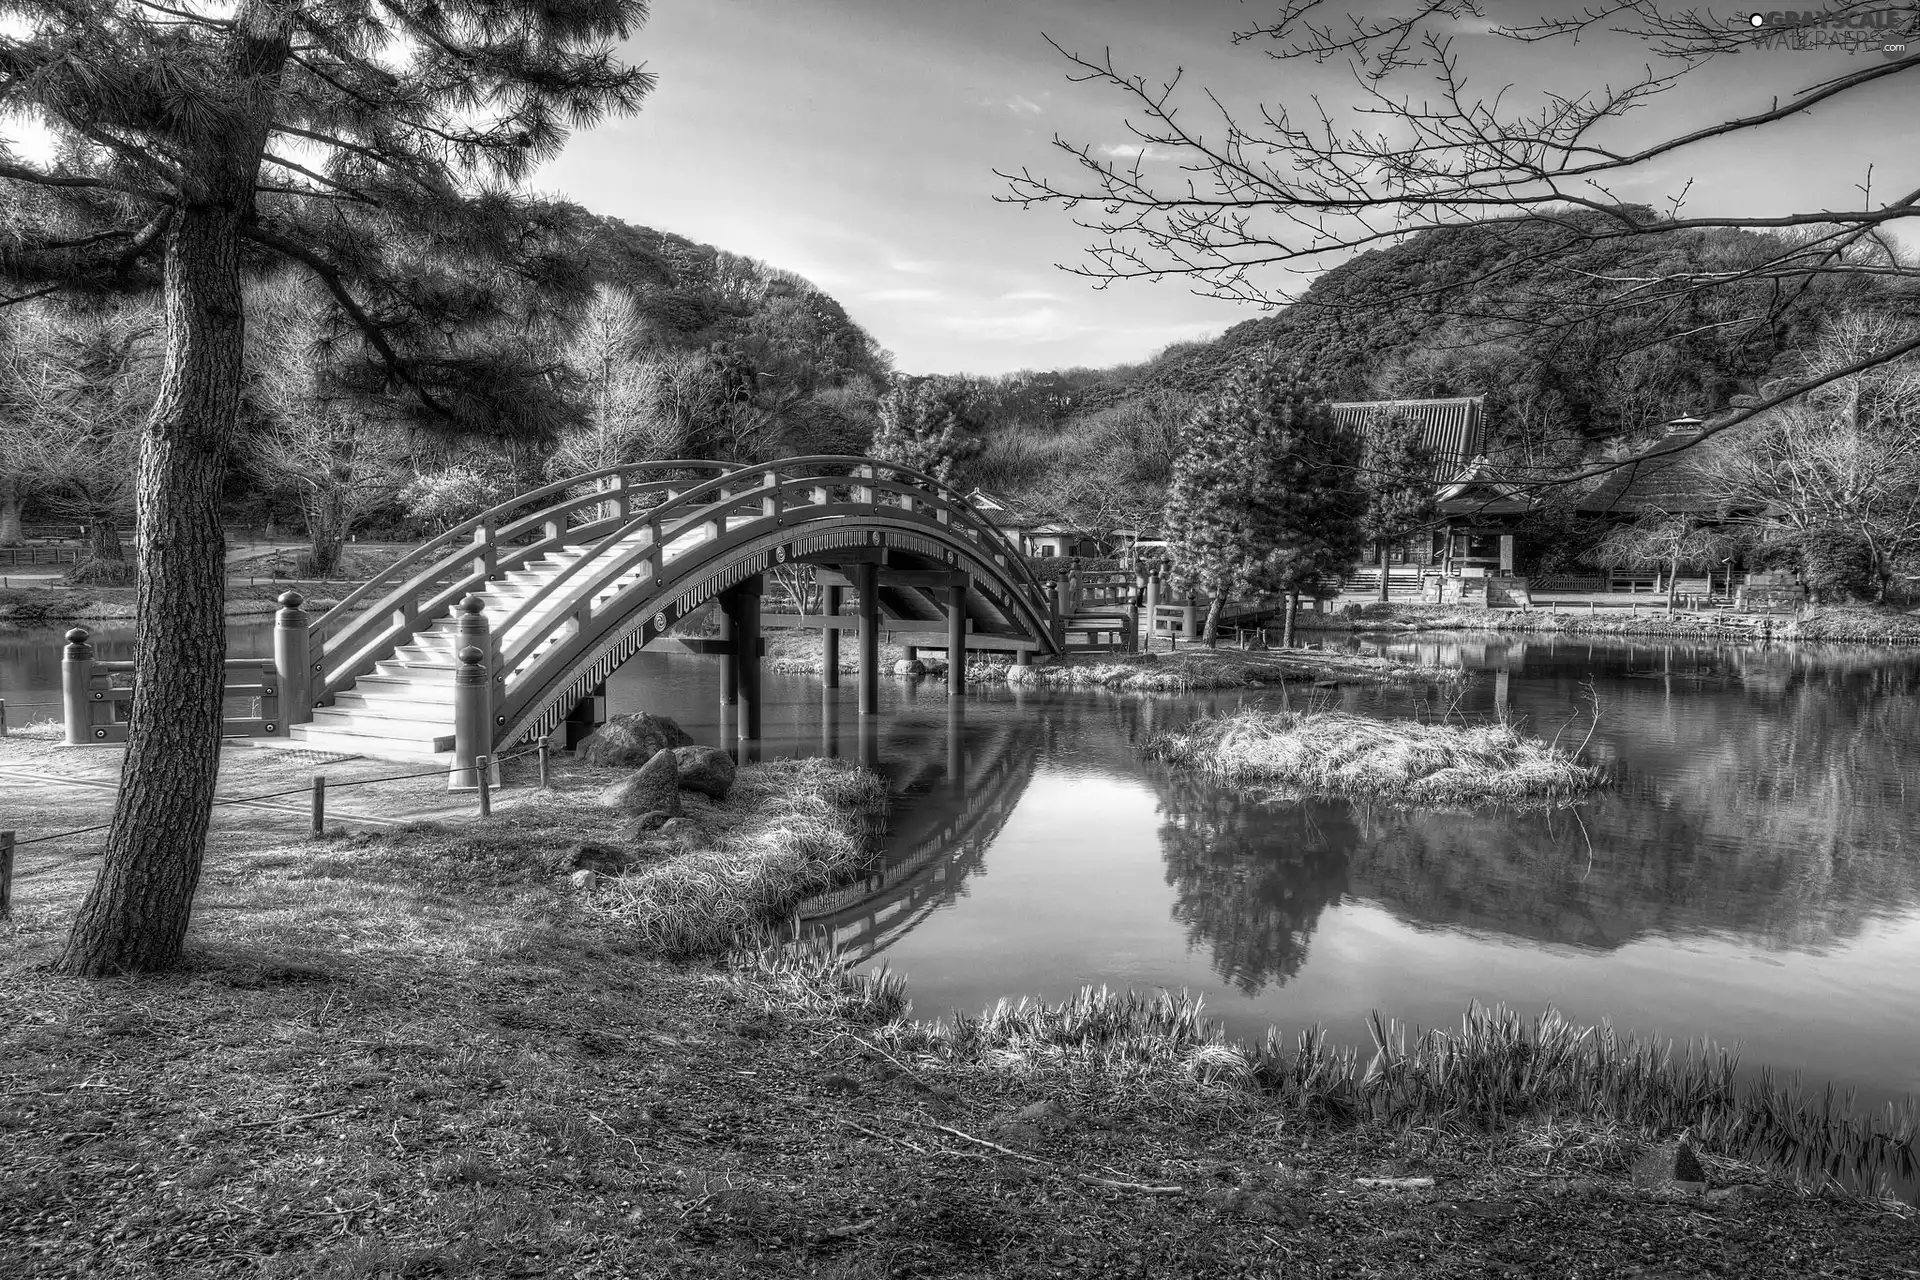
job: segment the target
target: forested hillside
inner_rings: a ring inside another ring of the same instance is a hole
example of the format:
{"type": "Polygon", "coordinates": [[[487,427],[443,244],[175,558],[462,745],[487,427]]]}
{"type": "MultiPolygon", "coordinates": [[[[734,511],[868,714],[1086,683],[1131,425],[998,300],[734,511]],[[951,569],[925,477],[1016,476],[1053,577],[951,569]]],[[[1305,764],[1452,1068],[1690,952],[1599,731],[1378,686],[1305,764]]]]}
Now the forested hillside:
{"type": "Polygon", "coordinates": [[[1299,366],[1335,399],[1485,396],[1490,448],[1496,458],[1531,475],[1553,473],[1602,451],[1643,441],[1674,416],[1723,408],[1733,395],[1754,390],[1780,361],[1807,346],[1820,320],[1864,299],[1859,277],[1830,280],[1791,295],[1764,281],[1707,295],[1651,289],[1644,305],[1618,303],[1634,281],[1750,267],[1778,251],[1780,240],[1748,231],[1709,229],[1624,239],[1589,238],[1592,215],[1570,215],[1563,225],[1471,226],[1422,234],[1388,248],[1369,251],[1320,276],[1291,307],[1234,325],[1216,340],[1175,345],[1137,366],[1021,375],[1012,380],[1053,387],[1064,408],[1048,417],[1027,412],[984,417],[985,445],[966,477],[1074,512],[1099,525],[1152,519],[1170,469],[1173,427],[1232,370],[1268,350],[1299,366]],[[1422,305],[1380,305],[1412,294],[1422,305]]]}
{"type": "MultiPolygon", "coordinates": [[[[227,488],[228,524],[311,535],[310,569],[326,572],[354,533],[409,537],[458,520],[514,491],[553,477],[627,461],[680,457],[755,460],[804,452],[865,452],[891,359],[834,299],[791,272],[682,237],[555,203],[524,234],[549,240],[538,266],[512,278],[467,271],[442,259],[418,263],[402,280],[390,314],[420,312],[419,298],[432,297],[441,333],[386,330],[409,350],[412,385],[398,385],[329,292],[296,272],[256,272],[248,282],[247,384],[242,435],[227,488]]],[[[0,310],[0,545],[18,540],[21,520],[90,525],[95,562],[79,576],[112,582],[129,576],[114,528],[132,523],[129,458],[158,380],[163,325],[153,281],[126,279],[117,290],[37,299],[0,310]]]]}

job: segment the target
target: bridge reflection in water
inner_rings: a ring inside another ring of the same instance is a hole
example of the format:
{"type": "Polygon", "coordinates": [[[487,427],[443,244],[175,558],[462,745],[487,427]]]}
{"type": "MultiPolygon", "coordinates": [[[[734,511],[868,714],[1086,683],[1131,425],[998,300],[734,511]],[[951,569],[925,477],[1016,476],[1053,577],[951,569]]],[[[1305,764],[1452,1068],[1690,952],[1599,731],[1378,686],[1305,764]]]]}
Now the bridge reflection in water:
{"type": "Polygon", "coordinates": [[[872,717],[852,717],[858,728],[845,732],[833,698],[823,698],[821,754],[857,754],[870,768],[885,764],[893,791],[906,802],[897,804],[883,856],[863,879],[811,896],[797,906],[790,921],[797,938],[823,938],[852,959],[865,960],[878,954],[941,905],[957,897],[967,876],[980,869],[984,855],[1017,805],[1043,756],[1044,724],[1036,719],[997,716],[969,727],[963,700],[946,701],[943,723],[902,716],[878,725],[872,717]]]}

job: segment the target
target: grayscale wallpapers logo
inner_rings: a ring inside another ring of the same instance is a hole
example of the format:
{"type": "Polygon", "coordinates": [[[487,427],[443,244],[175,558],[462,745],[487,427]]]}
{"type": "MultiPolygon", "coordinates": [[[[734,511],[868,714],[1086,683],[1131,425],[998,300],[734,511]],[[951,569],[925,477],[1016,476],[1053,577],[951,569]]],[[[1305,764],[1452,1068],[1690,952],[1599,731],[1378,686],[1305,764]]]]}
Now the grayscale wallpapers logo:
{"type": "Polygon", "coordinates": [[[1851,54],[1876,53],[1889,60],[1899,60],[1908,56],[1910,48],[1920,47],[1920,31],[1916,31],[1916,15],[1912,9],[1902,8],[1838,13],[1812,10],[1769,10],[1735,14],[1734,23],[1760,33],[1760,38],[1747,47],[1756,49],[1837,50],[1851,54]]]}

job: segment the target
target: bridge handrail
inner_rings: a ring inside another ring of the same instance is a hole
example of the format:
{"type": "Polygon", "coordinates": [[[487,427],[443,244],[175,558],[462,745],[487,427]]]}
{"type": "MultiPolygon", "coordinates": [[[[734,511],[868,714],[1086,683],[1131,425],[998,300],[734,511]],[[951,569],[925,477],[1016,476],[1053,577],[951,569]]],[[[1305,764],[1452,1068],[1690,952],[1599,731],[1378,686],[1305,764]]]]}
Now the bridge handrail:
{"type": "MultiPolygon", "coordinates": [[[[317,641],[331,635],[331,625],[352,615],[356,606],[380,587],[400,577],[402,571],[417,565],[430,553],[452,547],[485,545],[503,531],[499,526],[500,519],[555,493],[564,493],[584,483],[638,471],[736,470],[739,465],[708,460],[671,460],[658,462],[621,464],[559,480],[501,502],[429,539],[372,577],[311,624],[310,633],[317,641]],[[478,540],[470,536],[480,530],[484,536],[478,540]]],[[[624,490],[616,490],[596,496],[583,497],[579,505],[618,500],[624,490]]],[[[515,529],[552,513],[549,508],[514,521],[508,528],[515,529]]],[[[572,509],[573,504],[555,504],[572,509]]]]}
{"type": "Polygon", "coordinates": [[[682,459],[608,467],[557,480],[497,504],[426,541],[356,588],[309,627],[316,675],[309,686],[315,703],[325,701],[437,619],[466,593],[559,546],[589,545],[585,555],[491,620],[489,668],[502,695],[507,677],[529,659],[543,668],[548,656],[531,657],[569,620],[598,635],[593,596],[642,562],[652,563],[656,583],[665,572],[667,547],[691,530],[712,525],[720,537],[763,522],[774,528],[809,508],[905,509],[913,520],[942,527],[962,548],[971,543],[1025,615],[1024,626],[1047,629],[1045,596],[1031,568],[1008,536],[958,490],[912,466],[854,455],[812,455],[753,465],[682,459]],[[510,631],[550,608],[558,595],[583,597],[507,643],[510,631]],[[643,527],[653,530],[649,541],[630,549],[619,544],[643,527]],[[636,496],[662,494],[665,498],[634,512],[636,496]],[[571,527],[568,520],[590,507],[597,515],[571,527]],[[512,541],[541,528],[544,534],[521,546],[512,541]],[[729,518],[736,513],[746,518],[729,531],[729,518]],[[596,512],[609,504],[616,510],[610,518],[596,512]]]}
{"type": "MultiPolygon", "coordinates": [[[[426,613],[448,606],[469,588],[484,585],[489,573],[500,568],[498,545],[538,525],[560,519],[582,508],[612,501],[624,504],[635,487],[644,492],[670,488],[678,477],[663,473],[736,469],[737,465],[706,460],[677,459],[604,468],[556,481],[499,503],[420,545],[362,584],[309,626],[310,650],[320,660],[321,672],[311,685],[315,698],[327,696],[341,677],[335,669],[343,653],[356,665],[370,649],[379,648],[426,613]],[[422,606],[417,597],[468,560],[482,560],[488,567],[463,573],[422,606]],[[357,610],[362,601],[382,601],[395,596],[405,597],[404,621],[394,622],[391,609],[357,610]],[[609,478],[620,480],[612,491],[578,493],[579,486],[609,478]],[[560,502],[520,515],[528,507],[556,494],[570,495],[560,502]],[[629,484],[628,475],[658,475],[629,484]]],[[[551,537],[508,556],[509,565],[537,555],[564,540],[565,528],[558,528],[551,537]]]]}

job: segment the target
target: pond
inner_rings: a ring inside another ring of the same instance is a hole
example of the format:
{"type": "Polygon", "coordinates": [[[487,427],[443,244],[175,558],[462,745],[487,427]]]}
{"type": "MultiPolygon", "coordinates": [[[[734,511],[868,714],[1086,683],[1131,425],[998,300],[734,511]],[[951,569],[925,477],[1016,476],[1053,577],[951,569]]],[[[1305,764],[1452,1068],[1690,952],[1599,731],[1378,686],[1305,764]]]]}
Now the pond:
{"type": "MultiPolygon", "coordinates": [[[[1340,640],[1355,648],[1473,670],[1464,689],[1345,690],[1318,695],[1354,712],[1479,720],[1503,712],[1612,766],[1618,785],[1573,807],[1539,813],[1406,811],[1351,803],[1264,803],[1141,758],[1143,736],[1210,710],[1286,696],[1276,691],[1170,698],[978,688],[959,706],[936,683],[888,678],[866,749],[898,793],[885,867],[865,884],[812,904],[809,924],[905,973],[920,1016],[978,1010],[1001,997],[1065,998],[1083,984],[1190,990],[1239,1036],[1323,1024],[1338,1040],[1365,1045],[1369,1009],[1424,1026],[1453,1025],[1472,1000],[1614,1022],[1616,1028],[1739,1046],[1743,1061],[1857,1090],[1864,1105],[1920,1090],[1920,655],[1870,648],[1462,637],[1340,640]]],[[[611,708],[671,714],[704,742],[719,738],[718,671],[710,659],[643,653],[609,682],[611,708]]],[[[860,752],[851,683],[827,697],[814,676],[768,676],[764,752],[860,752]]],[[[0,634],[0,698],[57,699],[57,628],[0,634]]],[[[236,628],[234,652],[266,652],[268,627],[236,628]]]]}

